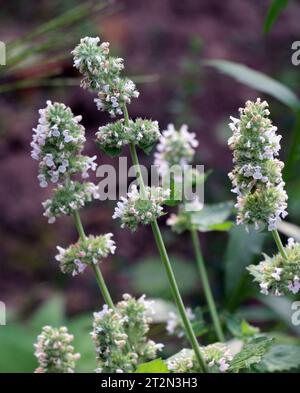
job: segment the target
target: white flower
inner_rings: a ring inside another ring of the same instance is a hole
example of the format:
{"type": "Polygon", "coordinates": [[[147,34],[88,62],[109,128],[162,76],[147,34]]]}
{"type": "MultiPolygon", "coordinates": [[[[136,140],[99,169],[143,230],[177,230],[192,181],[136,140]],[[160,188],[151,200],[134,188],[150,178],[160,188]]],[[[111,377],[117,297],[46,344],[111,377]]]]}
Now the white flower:
{"type": "Polygon", "coordinates": [[[178,165],[182,168],[193,160],[195,153],[195,149],[198,145],[195,133],[189,133],[187,125],[182,125],[179,130],[176,130],[173,124],[169,124],[166,130],[163,131],[157,146],[157,151],[154,155],[155,158],[154,163],[157,167],[160,174],[164,175],[168,174],[169,169],[173,166],[178,165]]]}

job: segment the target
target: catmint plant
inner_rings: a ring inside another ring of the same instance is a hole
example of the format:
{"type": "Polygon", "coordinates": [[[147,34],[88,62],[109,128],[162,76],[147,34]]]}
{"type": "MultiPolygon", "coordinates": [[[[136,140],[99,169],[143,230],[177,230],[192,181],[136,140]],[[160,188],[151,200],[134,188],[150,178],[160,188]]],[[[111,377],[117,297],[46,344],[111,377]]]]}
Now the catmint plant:
{"type": "Polygon", "coordinates": [[[268,103],[258,98],[255,102],[247,101],[244,108],[239,109],[240,115],[239,119],[231,117],[230,129],[234,132],[227,143],[233,152],[234,169],[229,174],[233,187],[232,192],[237,193],[237,202],[236,206],[238,210],[237,224],[245,224],[247,230],[248,225],[253,225],[258,230],[266,227],[273,235],[280,254],[270,257],[265,254],[265,259],[256,266],[252,265],[247,268],[260,286],[261,293],[266,295],[271,294],[279,296],[285,293],[298,293],[300,286],[299,282],[300,272],[299,254],[300,245],[290,238],[286,247],[283,246],[277,228],[278,224],[287,214],[287,194],[284,188],[285,183],[282,178],[282,171],[284,164],[277,157],[279,153],[281,136],[276,134],[277,128],[272,123],[269,117],[268,103]]]}
{"type": "MultiPolygon", "coordinates": [[[[163,131],[155,153],[155,164],[163,177],[168,177],[170,173],[171,168],[175,166],[180,167],[187,181],[190,176],[191,187],[195,181],[203,181],[199,173],[194,169],[186,168],[188,164],[192,163],[195,155],[195,148],[199,145],[194,133],[189,133],[187,125],[182,125],[179,130],[176,130],[173,124],[169,124],[167,130],[163,131]]],[[[178,214],[173,214],[168,218],[167,223],[176,233],[181,233],[187,230],[190,232],[196,258],[198,268],[206,299],[217,336],[219,341],[224,341],[224,336],[210,286],[206,269],[197,232],[197,227],[193,224],[191,219],[194,212],[202,209],[203,205],[196,196],[193,201],[189,203],[189,212],[185,208],[185,202],[184,197],[178,209],[178,214]]]]}
{"type": "Polygon", "coordinates": [[[105,42],[101,43],[99,38],[84,37],[73,51],[74,65],[83,75],[81,86],[88,89],[97,94],[95,101],[98,109],[107,111],[111,117],[122,116],[123,118],[114,123],[99,128],[96,138],[97,144],[101,146],[101,149],[112,155],[118,155],[124,145],[128,144],[135,169],[139,188],[133,189],[118,205],[114,214],[114,218],[120,218],[123,227],[127,226],[134,231],[139,223],[150,224],[163,263],[166,271],[172,292],[188,338],[192,346],[201,371],[206,371],[206,365],[202,355],[195,335],[187,315],[160,231],[156,220],[162,213],[162,208],[164,193],[161,189],[146,189],[141,173],[136,146],[148,152],[159,137],[158,123],[140,119],[134,120],[130,119],[127,108],[133,98],[137,98],[139,94],[133,82],[120,74],[124,67],[122,59],[111,56],[109,52],[109,44],[105,42]]]}
{"type": "Polygon", "coordinates": [[[64,215],[72,215],[79,235],[79,241],[65,249],[59,246],[57,258],[62,272],[74,275],[82,273],[88,265],[94,270],[98,284],[106,303],[113,308],[113,303],[98,264],[102,259],[115,252],[115,245],[111,233],[95,237],[85,235],[79,214],[79,209],[92,200],[99,198],[98,190],[95,184],[84,180],[89,176],[88,171],[97,169],[95,162],[96,156],[92,157],[87,156],[82,153],[85,141],[85,128],[80,124],[81,116],[74,116],[70,108],[61,103],[47,101],[45,108],[41,109],[37,127],[33,129],[33,140],[31,144],[32,150],[31,157],[39,162],[39,171],[38,178],[41,187],[47,187],[49,182],[57,184],[52,197],[43,202],[44,214],[48,219],[48,223],[54,223],[57,217],[64,215]],[[71,176],[81,174],[83,181],[73,180],[71,176]]]}

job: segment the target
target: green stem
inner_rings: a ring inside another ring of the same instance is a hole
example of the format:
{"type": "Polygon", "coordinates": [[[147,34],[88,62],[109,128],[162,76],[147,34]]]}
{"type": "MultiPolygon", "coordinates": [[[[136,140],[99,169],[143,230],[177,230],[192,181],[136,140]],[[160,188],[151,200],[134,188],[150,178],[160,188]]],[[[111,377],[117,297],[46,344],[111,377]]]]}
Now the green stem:
{"type": "Polygon", "coordinates": [[[201,247],[197,231],[196,229],[192,228],[190,231],[197,263],[205,295],[208,306],[214,326],[217,336],[219,341],[224,342],[225,340],[220,321],[216,308],[215,302],[212,293],[210,286],[206,269],[201,250],[201,247]]]}
{"type": "Polygon", "coordinates": [[[206,373],[206,365],[201,353],[196,337],[189,319],[186,313],[185,307],[182,300],[178,287],[174,273],[170,262],[168,256],[161,234],[159,227],[156,220],[151,223],[151,225],[154,236],[160,256],[165,268],[173,296],[175,301],[183,323],[187,336],[190,342],[195,353],[196,358],[199,364],[202,371],[206,373]]]}
{"type": "MultiPolygon", "coordinates": [[[[193,349],[200,368],[202,372],[206,372],[207,370],[206,364],[202,356],[197,339],[194,332],[191,324],[186,312],[185,307],[180,294],[176,280],[161,234],[159,227],[155,219],[151,224],[152,230],[161,259],[165,268],[174,299],[176,303],[187,337],[189,340],[193,349]]],[[[132,160],[135,167],[136,175],[142,193],[146,192],[145,191],[145,187],[142,176],[141,172],[138,158],[135,146],[132,142],[130,145],[130,151],[132,160]]],[[[125,104],[124,107],[124,120],[127,127],[129,126],[129,118],[127,109],[125,104]]]]}
{"type": "Polygon", "coordinates": [[[285,250],[283,245],[279,234],[277,230],[272,230],[272,234],[276,243],[278,249],[281,255],[284,259],[288,259],[288,257],[285,250]]]}
{"type": "MultiPolygon", "coordinates": [[[[114,304],[104,280],[102,273],[98,265],[92,264],[92,268],[95,274],[96,280],[101,292],[104,299],[109,308],[114,308],[114,304]]],[[[86,238],[86,235],[81,221],[80,216],[78,211],[75,211],[73,215],[75,223],[76,228],[78,232],[80,238],[83,242],[86,238]]]]}

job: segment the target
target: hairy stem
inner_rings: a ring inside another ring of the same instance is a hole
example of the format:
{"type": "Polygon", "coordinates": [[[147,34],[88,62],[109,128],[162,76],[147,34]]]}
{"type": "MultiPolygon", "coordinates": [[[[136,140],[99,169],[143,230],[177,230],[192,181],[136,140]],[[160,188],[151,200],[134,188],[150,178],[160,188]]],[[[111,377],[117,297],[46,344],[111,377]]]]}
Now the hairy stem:
{"type": "Polygon", "coordinates": [[[277,230],[272,230],[272,234],[276,243],[278,249],[281,255],[284,259],[288,259],[288,257],[285,250],[283,245],[279,234],[277,230]]]}
{"type": "MultiPolygon", "coordinates": [[[[186,333],[186,335],[190,342],[195,354],[197,361],[202,372],[207,372],[206,364],[202,356],[197,339],[194,332],[190,321],[187,315],[184,304],[181,297],[176,280],[164,243],[159,227],[156,220],[154,220],[151,225],[153,233],[160,256],[166,271],[169,282],[173,296],[175,301],[186,333]]],[[[132,142],[130,145],[130,151],[132,160],[135,167],[136,175],[142,193],[146,192],[145,191],[145,187],[142,176],[141,172],[138,158],[135,146],[132,142]]],[[[126,106],[124,106],[124,115],[125,125],[129,127],[129,119],[128,112],[126,106]]]]}
{"type": "MultiPolygon", "coordinates": [[[[109,308],[114,308],[114,304],[104,280],[102,273],[98,265],[93,264],[92,267],[93,270],[96,278],[96,280],[101,292],[104,299],[109,308]]],[[[75,223],[76,228],[78,232],[79,236],[82,241],[86,239],[86,235],[81,221],[80,216],[78,211],[75,211],[73,215],[75,223]]]]}
{"type": "Polygon", "coordinates": [[[215,302],[212,293],[203,257],[201,250],[201,247],[198,235],[197,230],[193,228],[190,231],[197,263],[206,299],[217,337],[220,342],[224,342],[225,340],[220,321],[216,308],[215,302]]]}

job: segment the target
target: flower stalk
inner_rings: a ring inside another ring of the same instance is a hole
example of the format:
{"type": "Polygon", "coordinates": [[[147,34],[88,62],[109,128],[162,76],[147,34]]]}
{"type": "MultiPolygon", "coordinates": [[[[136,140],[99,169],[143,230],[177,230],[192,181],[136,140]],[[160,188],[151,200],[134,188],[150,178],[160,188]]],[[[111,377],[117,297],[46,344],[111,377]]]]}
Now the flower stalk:
{"type": "MultiPolygon", "coordinates": [[[[172,294],[176,303],[185,330],[188,338],[195,353],[196,358],[203,373],[207,371],[205,362],[201,353],[198,342],[189,319],[187,315],[185,307],[179,291],[175,276],[168,256],[160,230],[156,218],[151,224],[152,231],[154,236],[155,240],[161,259],[165,268],[169,283],[171,288],[172,294]]],[[[138,158],[135,146],[134,144],[130,144],[130,151],[132,160],[135,167],[136,175],[137,179],[139,183],[142,195],[145,192],[145,187],[141,172],[138,158]]],[[[124,105],[123,110],[125,122],[125,125],[129,126],[129,120],[128,111],[126,105],[124,105]]]]}
{"type": "MultiPolygon", "coordinates": [[[[102,295],[106,303],[109,307],[110,308],[114,308],[114,304],[112,300],[111,296],[107,287],[103,276],[98,264],[92,264],[92,268],[94,272],[97,283],[100,289],[102,295]]],[[[86,240],[86,236],[81,220],[80,216],[78,211],[76,210],[73,215],[76,228],[78,232],[79,236],[82,241],[86,240]]]]}
{"type": "Polygon", "coordinates": [[[219,341],[224,342],[225,340],[220,320],[217,311],[215,303],[211,289],[207,273],[201,250],[201,247],[196,228],[192,228],[190,231],[198,268],[204,291],[209,310],[213,323],[218,340],[219,341]]]}

